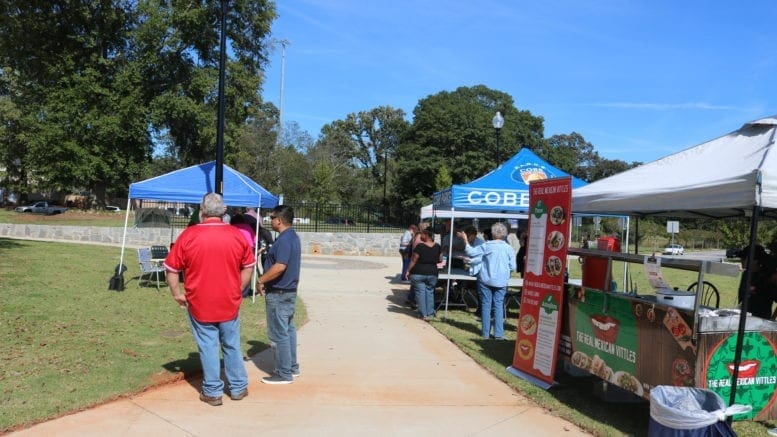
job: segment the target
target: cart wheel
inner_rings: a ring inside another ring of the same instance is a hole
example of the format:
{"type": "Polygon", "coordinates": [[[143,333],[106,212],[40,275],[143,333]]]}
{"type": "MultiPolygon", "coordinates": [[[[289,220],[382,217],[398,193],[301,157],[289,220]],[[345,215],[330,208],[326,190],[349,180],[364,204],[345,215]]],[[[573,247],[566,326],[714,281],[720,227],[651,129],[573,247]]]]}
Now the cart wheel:
{"type": "MultiPolygon", "coordinates": [[[[711,283],[707,281],[703,281],[702,285],[701,294],[701,304],[705,306],[710,307],[719,308],[719,304],[720,298],[719,293],[716,287],[711,283]]],[[[686,290],[697,292],[698,280],[690,285],[686,290]]]]}

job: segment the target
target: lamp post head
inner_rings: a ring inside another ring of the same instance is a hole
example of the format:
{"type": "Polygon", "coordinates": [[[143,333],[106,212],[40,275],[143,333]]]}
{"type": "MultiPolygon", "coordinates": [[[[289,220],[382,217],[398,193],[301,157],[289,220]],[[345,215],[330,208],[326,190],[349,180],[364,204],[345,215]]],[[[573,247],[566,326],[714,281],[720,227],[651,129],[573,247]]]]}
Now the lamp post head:
{"type": "Polygon", "coordinates": [[[495,115],[492,119],[492,124],[494,128],[498,130],[502,128],[504,124],[504,118],[498,110],[495,115]]]}

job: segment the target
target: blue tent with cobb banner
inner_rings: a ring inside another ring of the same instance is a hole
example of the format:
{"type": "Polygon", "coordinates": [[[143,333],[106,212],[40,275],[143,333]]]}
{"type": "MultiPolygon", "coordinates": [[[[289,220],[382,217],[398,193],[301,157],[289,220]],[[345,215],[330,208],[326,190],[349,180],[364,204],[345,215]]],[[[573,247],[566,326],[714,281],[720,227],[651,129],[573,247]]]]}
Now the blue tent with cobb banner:
{"type": "MultiPolygon", "coordinates": [[[[458,211],[489,212],[495,214],[512,214],[526,218],[529,208],[529,185],[531,181],[571,176],[565,172],[551,165],[527,148],[523,148],[520,152],[516,154],[499,167],[485,175],[466,184],[456,185],[433,194],[433,209],[448,212],[452,220],[458,211]]],[[[583,187],[587,182],[572,176],[571,184],[573,189],[583,187]]],[[[447,280],[445,302],[445,310],[447,315],[450,284],[450,279],[447,280]]],[[[447,264],[447,276],[451,276],[452,263],[447,264]]],[[[451,225],[449,239],[453,241],[454,227],[451,225]]],[[[452,259],[452,246],[448,246],[448,259],[452,259]]]]}
{"type": "MultiPolygon", "coordinates": [[[[527,214],[529,206],[529,183],[534,180],[539,180],[570,176],[567,173],[551,165],[527,148],[524,148],[496,169],[477,179],[465,184],[455,185],[434,194],[433,199],[434,208],[442,210],[481,211],[487,212],[527,214]]],[[[586,185],[586,181],[572,176],[572,188],[576,189],[586,185]]]]}

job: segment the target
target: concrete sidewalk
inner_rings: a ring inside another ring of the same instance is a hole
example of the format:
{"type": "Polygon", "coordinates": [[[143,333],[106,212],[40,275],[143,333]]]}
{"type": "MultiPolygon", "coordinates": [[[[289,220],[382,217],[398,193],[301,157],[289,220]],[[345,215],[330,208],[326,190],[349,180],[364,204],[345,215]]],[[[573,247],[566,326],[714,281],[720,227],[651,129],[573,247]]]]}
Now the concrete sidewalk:
{"type": "Polygon", "coordinates": [[[272,351],[266,350],[247,363],[250,381],[248,398],[232,402],[226,395],[222,407],[211,407],[198,400],[198,387],[184,381],[44,423],[13,434],[22,436],[77,435],[175,436],[180,435],[338,435],[481,435],[486,436],[587,435],[577,427],[546,412],[483,369],[428,324],[400,305],[409,286],[392,282],[400,265],[399,257],[342,257],[304,256],[300,293],[309,311],[309,322],[298,332],[299,356],[302,376],[292,385],[267,386],[258,381],[272,369],[272,351]]]}

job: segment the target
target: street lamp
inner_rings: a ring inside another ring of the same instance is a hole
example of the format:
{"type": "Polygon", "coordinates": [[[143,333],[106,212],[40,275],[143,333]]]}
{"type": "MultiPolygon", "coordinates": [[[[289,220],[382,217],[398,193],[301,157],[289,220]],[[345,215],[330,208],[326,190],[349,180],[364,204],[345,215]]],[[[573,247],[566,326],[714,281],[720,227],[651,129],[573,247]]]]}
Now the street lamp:
{"type": "Polygon", "coordinates": [[[220,33],[219,71],[218,84],[218,101],[217,124],[215,176],[215,183],[214,192],[223,196],[223,169],[224,147],[225,104],[225,80],[226,46],[226,17],[228,12],[229,0],[221,0],[220,33]]]}
{"type": "Polygon", "coordinates": [[[504,119],[500,112],[501,111],[497,111],[495,115],[492,119],[492,126],[494,127],[496,134],[496,149],[495,158],[497,166],[499,166],[500,162],[499,144],[500,132],[504,124],[504,119]]]}

